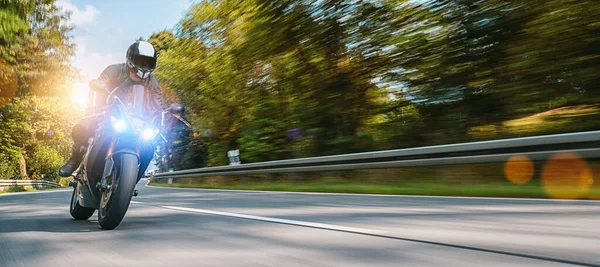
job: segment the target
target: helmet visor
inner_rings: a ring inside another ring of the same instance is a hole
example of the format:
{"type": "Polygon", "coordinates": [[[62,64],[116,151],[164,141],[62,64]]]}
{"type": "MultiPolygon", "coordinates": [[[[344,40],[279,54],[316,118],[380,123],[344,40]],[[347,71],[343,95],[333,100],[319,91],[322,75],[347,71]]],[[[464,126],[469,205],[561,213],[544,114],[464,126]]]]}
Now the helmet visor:
{"type": "Polygon", "coordinates": [[[131,58],[131,62],[134,67],[140,70],[145,72],[149,71],[153,71],[156,67],[156,59],[152,57],[149,57],[140,55],[136,55],[131,58]]]}

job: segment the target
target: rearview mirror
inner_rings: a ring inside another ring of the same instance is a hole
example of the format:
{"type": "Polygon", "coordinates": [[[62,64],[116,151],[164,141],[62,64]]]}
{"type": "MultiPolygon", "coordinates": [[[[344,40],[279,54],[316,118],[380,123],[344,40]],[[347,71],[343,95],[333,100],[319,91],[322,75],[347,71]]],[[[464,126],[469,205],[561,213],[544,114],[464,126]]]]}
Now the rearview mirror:
{"type": "Polygon", "coordinates": [[[184,112],[184,106],[182,104],[178,103],[174,103],[170,105],[169,109],[171,113],[174,113],[182,115],[184,112]]]}

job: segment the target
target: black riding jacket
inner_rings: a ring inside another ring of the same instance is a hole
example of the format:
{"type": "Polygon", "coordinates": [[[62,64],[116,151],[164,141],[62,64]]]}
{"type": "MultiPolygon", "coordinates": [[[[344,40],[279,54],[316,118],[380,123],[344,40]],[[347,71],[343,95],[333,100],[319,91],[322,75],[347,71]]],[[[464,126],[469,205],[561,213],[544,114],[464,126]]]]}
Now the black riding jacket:
{"type": "Polygon", "coordinates": [[[151,75],[146,81],[142,81],[138,82],[134,81],[129,77],[130,73],[129,69],[125,63],[120,64],[116,64],[108,66],[101,74],[98,80],[105,83],[110,91],[111,90],[120,86],[127,82],[133,84],[143,84],[151,96],[151,100],[147,104],[152,106],[147,110],[161,111],[165,109],[163,101],[162,89],[159,84],[157,80],[151,75]]]}

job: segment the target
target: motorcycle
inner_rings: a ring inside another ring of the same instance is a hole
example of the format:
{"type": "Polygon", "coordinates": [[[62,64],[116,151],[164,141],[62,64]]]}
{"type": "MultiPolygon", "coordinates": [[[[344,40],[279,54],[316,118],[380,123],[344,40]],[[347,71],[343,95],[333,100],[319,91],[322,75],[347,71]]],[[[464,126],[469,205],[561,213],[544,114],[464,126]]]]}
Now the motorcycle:
{"type": "Polygon", "coordinates": [[[167,134],[164,136],[164,140],[158,148],[156,157],[155,158],[159,171],[173,171],[173,153],[177,147],[185,146],[188,144],[183,140],[189,136],[192,126],[187,120],[183,118],[184,114],[184,106],[178,103],[173,103],[163,114],[163,128],[167,134]]]}
{"type": "Polygon", "coordinates": [[[160,129],[162,122],[160,111],[153,111],[145,110],[145,102],[150,101],[150,96],[142,85],[136,85],[121,86],[111,91],[91,83],[91,90],[104,95],[108,94],[102,118],[93,135],[88,141],[88,145],[82,148],[84,155],[79,168],[75,171],[70,185],[74,188],[71,199],[70,214],[75,220],[88,220],[98,209],[98,222],[101,228],[108,230],[115,229],[122,221],[129,207],[132,197],[137,195],[135,188],[153,158],[156,146],[161,136],[160,129]]]}

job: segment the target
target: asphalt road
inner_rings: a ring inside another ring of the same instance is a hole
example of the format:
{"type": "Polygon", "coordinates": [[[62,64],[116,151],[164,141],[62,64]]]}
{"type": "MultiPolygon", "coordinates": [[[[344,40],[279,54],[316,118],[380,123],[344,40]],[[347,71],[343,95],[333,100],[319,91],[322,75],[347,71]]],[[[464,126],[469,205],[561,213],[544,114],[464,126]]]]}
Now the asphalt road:
{"type": "Polygon", "coordinates": [[[600,266],[600,202],[432,197],[382,196],[178,189],[146,187],[143,180],[138,186],[141,195],[135,198],[123,222],[116,230],[106,231],[99,228],[95,215],[88,221],[73,221],[68,212],[70,191],[0,195],[0,266],[286,266],[571,266],[575,265],[600,266]]]}

